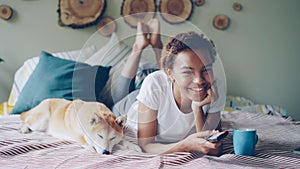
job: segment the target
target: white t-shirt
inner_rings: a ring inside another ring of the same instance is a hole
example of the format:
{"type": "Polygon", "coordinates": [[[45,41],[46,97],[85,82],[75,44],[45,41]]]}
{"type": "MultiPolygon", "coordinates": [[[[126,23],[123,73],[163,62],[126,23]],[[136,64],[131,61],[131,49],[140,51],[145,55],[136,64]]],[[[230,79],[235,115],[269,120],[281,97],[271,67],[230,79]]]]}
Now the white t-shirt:
{"type": "MultiPolygon", "coordinates": [[[[143,83],[139,93],[137,97],[137,101],[132,105],[127,115],[128,115],[127,125],[128,125],[137,131],[138,101],[142,103],[146,106],[152,109],[157,111],[157,121],[158,121],[156,141],[161,142],[175,142],[183,139],[192,133],[196,133],[194,116],[193,112],[189,113],[184,113],[179,110],[174,98],[172,90],[172,85],[164,71],[160,70],[150,74],[146,77],[143,83]]],[[[210,105],[205,105],[202,112],[207,113],[210,105]]]]}

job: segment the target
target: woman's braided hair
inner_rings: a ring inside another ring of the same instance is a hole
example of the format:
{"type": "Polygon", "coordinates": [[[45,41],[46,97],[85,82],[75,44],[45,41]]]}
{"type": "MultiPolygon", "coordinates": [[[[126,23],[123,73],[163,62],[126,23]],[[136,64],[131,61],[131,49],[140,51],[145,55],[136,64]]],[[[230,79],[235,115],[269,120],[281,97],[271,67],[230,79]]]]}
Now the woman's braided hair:
{"type": "Polygon", "coordinates": [[[212,58],[213,62],[215,61],[216,53],[215,47],[212,41],[207,38],[202,34],[199,34],[195,32],[191,31],[192,32],[187,32],[178,34],[174,37],[171,37],[164,47],[162,51],[162,55],[160,61],[160,68],[165,70],[169,68],[169,69],[173,69],[174,62],[177,55],[180,52],[187,49],[195,50],[199,49],[203,49],[207,50],[209,54],[212,58]]]}

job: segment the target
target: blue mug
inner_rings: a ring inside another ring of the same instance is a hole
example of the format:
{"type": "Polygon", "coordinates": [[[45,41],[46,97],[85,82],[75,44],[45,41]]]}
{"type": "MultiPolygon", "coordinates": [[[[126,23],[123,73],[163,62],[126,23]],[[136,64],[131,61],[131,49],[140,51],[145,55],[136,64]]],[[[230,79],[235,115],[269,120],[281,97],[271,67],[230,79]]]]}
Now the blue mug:
{"type": "Polygon", "coordinates": [[[242,155],[253,156],[255,152],[255,147],[258,140],[258,137],[255,129],[234,129],[233,132],[233,139],[234,153],[238,155],[242,155]]]}

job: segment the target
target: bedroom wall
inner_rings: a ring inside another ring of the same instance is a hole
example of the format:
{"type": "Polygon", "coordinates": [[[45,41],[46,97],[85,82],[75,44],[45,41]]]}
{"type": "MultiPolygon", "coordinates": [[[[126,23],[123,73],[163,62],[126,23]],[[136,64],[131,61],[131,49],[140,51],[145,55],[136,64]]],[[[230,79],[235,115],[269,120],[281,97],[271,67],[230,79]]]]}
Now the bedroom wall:
{"type": "MultiPolygon", "coordinates": [[[[298,50],[300,42],[300,10],[297,9],[300,5],[300,0],[287,0],[283,1],[279,0],[210,0],[200,7],[195,6],[193,14],[190,21],[206,33],[209,37],[215,41],[218,51],[223,63],[227,79],[228,94],[243,96],[262,104],[272,104],[286,108],[295,119],[300,120],[300,114],[298,106],[298,100],[300,100],[300,92],[298,88],[300,85],[300,77],[298,73],[300,72],[300,58],[298,50]],[[221,31],[214,29],[211,23],[213,17],[217,14],[225,14],[231,18],[231,26],[225,31],[221,31]],[[239,12],[234,11],[232,8],[232,2],[240,2],[243,6],[243,10],[239,12]]],[[[37,56],[41,50],[47,50],[53,52],[65,51],[76,49],[80,49],[89,38],[96,31],[95,26],[83,29],[72,29],[68,27],[62,27],[57,24],[58,16],[56,11],[58,6],[58,0],[45,1],[41,0],[1,0],[0,4],[6,4],[11,6],[14,10],[14,15],[12,19],[8,21],[0,19],[0,57],[5,59],[5,63],[0,64],[0,102],[7,100],[13,80],[13,74],[22,64],[26,59],[37,56]]],[[[112,17],[116,19],[120,17],[121,0],[108,0],[107,8],[104,15],[112,17]]],[[[117,33],[122,32],[122,26],[129,27],[126,24],[122,25],[118,25],[117,33]]]]}

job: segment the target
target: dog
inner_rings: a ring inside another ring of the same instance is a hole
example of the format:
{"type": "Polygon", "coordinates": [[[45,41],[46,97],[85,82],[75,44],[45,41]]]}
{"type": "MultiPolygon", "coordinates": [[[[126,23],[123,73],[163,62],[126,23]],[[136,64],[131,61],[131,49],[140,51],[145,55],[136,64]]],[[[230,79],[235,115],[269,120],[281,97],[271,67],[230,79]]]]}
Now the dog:
{"type": "Polygon", "coordinates": [[[36,106],[28,111],[21,113],[20,117],[22,121],[21,133],[28,133],[35,131],[45,132],[55,137],[79,142],[82,146],[94,148],[97,153],[107,154],[111,154],[112,151],[129,149],[141,152],[141,148],[139,146],[124,139],[123,128],[127,118],[123,116],[116,117],[103,103],[95,102],[88,102],[80,100],[75,100],[71,101],[62,99],[49,98],[51,99],[46,99],[36,106]]]}

